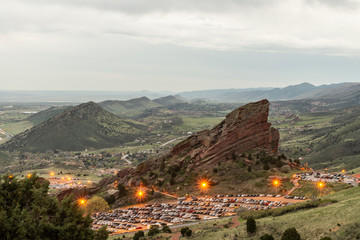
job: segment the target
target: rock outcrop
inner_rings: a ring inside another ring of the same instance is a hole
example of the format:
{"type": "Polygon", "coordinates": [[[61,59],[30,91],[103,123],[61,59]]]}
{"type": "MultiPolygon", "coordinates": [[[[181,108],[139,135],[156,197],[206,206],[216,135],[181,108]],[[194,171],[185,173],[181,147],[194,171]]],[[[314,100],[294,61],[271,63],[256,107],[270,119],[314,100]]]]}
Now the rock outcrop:
{"type": "Polygon", "coordinates": [[[270,103],[266,99],[255,103],[250,103],[235,110],[227,115],[225,119],[211,130],[205,130],[191,136],[182,142],[176,145],[170,152],[171,156],[187,155],[196,160],[196,165],[209,164],[223,159],[232,155],[233,153],[238,154],[254,149],[263,149],[277,154],[278,148],[279,134],[278,130],[274,129],[268,121],[269,107],[270,103]]]}

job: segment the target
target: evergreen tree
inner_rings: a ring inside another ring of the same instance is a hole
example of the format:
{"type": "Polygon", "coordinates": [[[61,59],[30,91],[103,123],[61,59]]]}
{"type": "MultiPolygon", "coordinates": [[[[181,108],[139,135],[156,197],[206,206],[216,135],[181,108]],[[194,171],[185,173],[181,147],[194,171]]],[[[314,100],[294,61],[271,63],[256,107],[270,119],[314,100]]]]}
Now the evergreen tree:
{"type": "Polygon", "coordinates": [[[248,217],[246,224],[247,228],[247,232],[250,233],[255,233],[256,231],[256,224],[255,220],[251,217],[249,219],[248,217]]]}
{"type": "Polygon", "coordinates": [[[300,235],[294,227],[293,227],[291,228],[290,228],[286,230],[285,231],[282,236],[281,240],[301,240],[300,235]]]}

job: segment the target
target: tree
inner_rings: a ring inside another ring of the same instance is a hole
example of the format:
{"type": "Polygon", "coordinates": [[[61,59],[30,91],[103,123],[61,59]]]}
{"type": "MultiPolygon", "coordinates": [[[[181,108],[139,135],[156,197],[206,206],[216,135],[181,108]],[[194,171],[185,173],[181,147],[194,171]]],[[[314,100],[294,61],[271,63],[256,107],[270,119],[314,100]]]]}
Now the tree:
{"type": "Polygon", "coordinates": [[[94,232],[91,228],[92,218],[88,215],[84,217],[84,211],[78,205],[73,196],[69,196],[63,199],[60,204],[56,198],[48,196],[48,190],[49,182],[33,174],[32,176],[23,180],[19,180],[5,176],[0,183],[0,233],[1,239],[54,239],[58,240],[73,239],[85,240],[90,239],[94,239],[94,232]]]}
{"type": "Polygon", "coordinates": [[[154,226],[151,226],[149,232],[148,231],[148,236],[153,236],[160,233],[158,228],[154,226]]]}
{"type": "Polygon", "coordinates": [[[133,237],[133,240],[139,240],[140,238],[145,236],[143,231],[139,231],[135,233],[133,237]]]}
{"type": "Polygon", "coordinates": [[[183,227],[183,229],[182,227],[180,231],[183,237],[187,236],[186,235],[186,232],[191,229],[188,227],[183,227]]]}
{"type": "Polygon", "coordinates": [[[108,239],[109,233],[106,229],[107,228],[106,226],[102,226],[99,230],[95,232],[94,236],[94,240],[104,240],[108,239]]]}
{"type": "Polygon", "coordinates": [[[170,228],[168,227],[170,226],[164,225],[162,229],[162,232],[167,233],[171,233],[172,232],[170,228]]]}
{"type": "Polygon", "coordinates": [[[246,222],[247,230],[248,233],[255,233],[256,231],[256,224],[255,220],[251,217],[249,218],[248,218],[246,222]]]}
{"type": "Polygon", "coordinates": [[[282,236],[281,240],[301,240],[300,235],[294,227],[293,227],[291,228],[290,228],[286,230],[285,231],[282,236]]]}
{"type": "Polygon", "coordinates": [[[189,237],[192,235],[192,230],[190,229],[188,229],[185,233],[186,236],[189,237]]]}
{"type": "Polygon", "coordinates": [[[260,239],[261,240],[274,240],[274,237],[273,236],[268,234],[265,234],[261,236],[260,239]]]}
{"type": "Polygon", "coordinates": [[[104,211],[109,209],[110,208],[108,204],[102,197],[98,196],[95,196],[88,200],[88,202],[86,208],[86,212],[89,214],[91,214],[95,212],[104,211]]]}
{"type": "Polygon", "coordinates": [[[327,236],[320,239],[321,240],[333,240],[329,237],[327,236]]]}

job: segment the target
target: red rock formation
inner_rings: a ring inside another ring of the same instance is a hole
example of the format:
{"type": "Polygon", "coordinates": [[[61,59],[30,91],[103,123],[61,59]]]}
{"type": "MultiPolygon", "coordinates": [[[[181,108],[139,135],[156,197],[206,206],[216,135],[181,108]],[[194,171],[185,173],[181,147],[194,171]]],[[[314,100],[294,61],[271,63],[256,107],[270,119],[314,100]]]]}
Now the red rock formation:
{"type": "Polygon", "coordinates": [[[174,147],[171,151],[171,156],[186,155],[190,155],[191,157],[196,159],[196,165],[201,165],[205,163],[211,163],[215,161],[218,161],[229,156],[233,153],[239,154],[254,149],[264,149],[276,153],[278,149],[279,134],[278,130],[274,129],[268,121],[269,105],[271,104],[266,99],[255,103],[250,103],[235,110],[227,115],[225,119],[211,130],[205,130],[191,136],[174,147]]]}

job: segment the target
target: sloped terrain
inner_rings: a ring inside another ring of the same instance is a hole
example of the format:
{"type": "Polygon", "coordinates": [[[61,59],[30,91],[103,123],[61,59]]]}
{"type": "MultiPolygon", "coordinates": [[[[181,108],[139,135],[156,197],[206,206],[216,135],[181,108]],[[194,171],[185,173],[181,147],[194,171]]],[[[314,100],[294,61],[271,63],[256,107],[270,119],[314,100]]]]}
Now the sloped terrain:
{"type": "Polygon", "coordinates": [[[88,102],[72,108],[67,111],[15,136],[7,142],[0,146],[0,150],[19,151],[42,152],[55,149],[71,151],[88,149],[95,149],[113,147],[122,143],[134,140],[136,137],[145,132],[146,126],[132,120],[123,119],[102,109],[100,106],[92,102],[88,102]]]}

